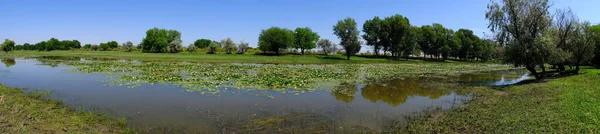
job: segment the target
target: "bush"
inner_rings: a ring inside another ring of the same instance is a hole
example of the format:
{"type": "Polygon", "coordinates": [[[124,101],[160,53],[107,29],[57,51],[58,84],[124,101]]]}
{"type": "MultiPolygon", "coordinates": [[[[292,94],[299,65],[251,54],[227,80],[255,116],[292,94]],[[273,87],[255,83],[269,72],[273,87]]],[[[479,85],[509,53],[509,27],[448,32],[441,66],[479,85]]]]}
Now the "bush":
{"type": "Polygon", "coordinates": [[[187,51],[191,53],[195,52],[196,50],[196,46],[194,44],[190,44],[187,48],[187,51]]]}

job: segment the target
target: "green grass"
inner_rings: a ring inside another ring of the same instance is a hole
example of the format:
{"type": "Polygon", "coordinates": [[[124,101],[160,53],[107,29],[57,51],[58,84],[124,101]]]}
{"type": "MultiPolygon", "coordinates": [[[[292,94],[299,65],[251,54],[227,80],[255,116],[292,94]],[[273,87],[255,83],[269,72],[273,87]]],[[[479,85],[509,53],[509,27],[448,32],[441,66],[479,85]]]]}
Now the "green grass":
{"type": "MultiPolygon", "coordinates": [[[[76,50],[72,51],[13,51],[9,53],[9,55],[18,57],[31,56],[68,56],[85,57],[108,58],[131,59],[145,60],[174,61],[189,61],[200,62],[223,63],[268,63],[291,64],[327,64],[350,63],[421,63],[426,61],[414,59],[404,60],[405,59],[397,60],[390,60],[386,58],[371,58],[355,56],[351,57],[351,60],[346,60],[345,55],[327,55],[329,56],[321,55],[295,55],[291,54],[280,56],[272,56],[256,55],[250,52],[246,54],[226,54],[222,53],[214,54],[207,54],[204,52],[194,52],[196,53],[183,52],[174,54],[168,53],[143,53],[139,51],[130,52],[114,51],[85,51],[76,50]]],[[[459,63],[474,63],[472,62],[467,62],[446,60],[446,62],[459,63]]],[[[0,54],[1,55],[7,55],[5,54],[0,54]]]]}
{"type": "Polygon", "coordinates": [[[50,100],[45,97],[49,92],[32,92],[25,94],[22,89],[8,87],[0,85],[0,133],[74,133],[96,133],[100,134],[109,133],[134,133],[134,131],[127,128],[125,120],[116,120],[108,117],[108,115],[97,114],[80,110],[76,111],[69,108],[57,101],[50,100]]]}
{"type": "Polygon", "coordinates": [[[493,89],[490,87],[471,87],[467,89],[473,92],[474,99],[465,106],[456,108],[446,111],[438,111],[426,116],[414,119],[406,127],[402,127],[402,130],[414,133],[600,133],[600,70],[587,68],[581,71],[583,74],[554,79],[543,82],[539,82],[493,89]]]}

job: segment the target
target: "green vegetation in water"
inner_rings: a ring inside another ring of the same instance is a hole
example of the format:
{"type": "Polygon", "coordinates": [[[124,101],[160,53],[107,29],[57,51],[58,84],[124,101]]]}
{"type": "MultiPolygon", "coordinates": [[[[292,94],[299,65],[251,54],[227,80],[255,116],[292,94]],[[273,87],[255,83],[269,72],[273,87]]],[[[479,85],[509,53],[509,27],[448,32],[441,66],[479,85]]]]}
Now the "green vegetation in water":
{"type": "Polygon", "coordinates": [[[423,116],[416,118],[406,126],[399,127],[399,130],[411,132],[426,133],[536,133],[542,132],[559,133],[596,133],[600,132],[600,100],[600,81],[600,70],[586,68],[582,70],[583,74],[554,79],[546,82],[533,83],[499,88],[501,90],[493,89],[490,87],[468,87],[462,90],[468,90],[473,92],[474,99],[469,103],[462,107],[458,107],[447,111],[442,111],[434,112],[428,116],[423,116]]]}
{"type": "Polygon", "coordinates": [[[96,133],[100,134],[109,133],[136,133],[132,129],[128,129],[125,120],[116,120],[104,114],[96,114],[91,112],[79,111],[75,111],[69,108],[61,102],[49,100],[45,96],[49,94],[48,92],[34,92],[24,93],[22,89],[6,87],[0,84],[0,133],[96,133]]]}
{"type": "Polygon", "coordinates": [[[150,62],[114,60],[90,61],[81,61],[77,59],[72,60],[50,59],[39,59],[44,64],[53,65],[64,64],[77,67],[75,70],[87,73],[100,73],[111,74],[110,76],[114,78],[109,82],[113,85],[136,87],[143,84],[166,83],[176,85],[187,89],[190,91],[197,91],[214,94],[218,93],[220,88],[233,88],[256,89],[261,90],[266,89],[270,89],[282,92],[288,92],[292,88],[295,93],[320,89],[331,89],[343,82],[354,83],[364,83],[395,79],[411,76],[433,75],[440,76],[452,76],[460,74],[480,71],[503,70],[513,68],[505,65],[487,64],[463,64],[441,63],[401,64],[345,64],[311,65],[271,64],[215,64],[184,62],[150,62]]]}

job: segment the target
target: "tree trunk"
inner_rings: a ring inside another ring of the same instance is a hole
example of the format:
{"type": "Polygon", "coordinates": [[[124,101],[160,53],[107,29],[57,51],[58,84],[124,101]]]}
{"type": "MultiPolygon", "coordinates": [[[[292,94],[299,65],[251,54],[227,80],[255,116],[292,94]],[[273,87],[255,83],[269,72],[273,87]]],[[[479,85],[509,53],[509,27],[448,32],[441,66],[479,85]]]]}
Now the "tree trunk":
{"type": "Polygon", "coordinates": [[[347,60],[350,60],[350,55],[351,54],[347,53],[346,52],[347,60]]]}
{"type": "Polygon", "coordinates": [[[301,48],[301,54],[304,55],[304,49],[301,48]]]}
{"type": "Polygon", "coordinates": [[[535,67],[536,66],[527,65],[526,68],[529,72],[530,70],[530,72],[535,78],[539,80],[539,79],[543,78],[536,72],[535,67]]]}

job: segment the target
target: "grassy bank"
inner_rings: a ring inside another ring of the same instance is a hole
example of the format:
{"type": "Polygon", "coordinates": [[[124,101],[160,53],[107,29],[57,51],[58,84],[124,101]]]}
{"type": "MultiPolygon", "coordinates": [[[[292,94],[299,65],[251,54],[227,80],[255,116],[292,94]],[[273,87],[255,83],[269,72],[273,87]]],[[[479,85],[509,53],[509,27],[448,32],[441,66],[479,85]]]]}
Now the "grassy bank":
{"type": "MultiPolygon", "coordinates": [[[[406,59],[394,60],[390,60],[386,58],[374,58],[355,56],[351,57],[351,60],[346,60],[345,55],[293,55],[291,54],[279,56],[274,56],[256,55],[251,53],[243,54],[207,54],[204,52],[198,52],[194,53],[184,52],[174,54],[168,53],[144,53],[137,51],[132,52],[112,51],[48,51],[50,52],[42,51],[11,51],[9,55],[21,57],[32,56],[68,56],[85,57],[108,58],[133,59],[143,60],[182,61],[207,62],[216,63],[230,63],[234,62],[239,63],[270,63],[293,64],[325,64],[348,63],[399,63],[397,62],[406,63],[418,63],[425,62],[422,60],[414,59],[404,60],[406,59]]],[[[467,62],[446,60],[446,62],[461,63],[470,63],[472,62],[467,62]]],[[[7,55],[5,54],[0,54],[1,55],[7,55]]]]}
{"type": "Polygon", "coordinates": [[[455,108],[448,111],[436,112],[423,118],[416,119],[407,126],[404,130],[416,133],[532,133],[596,133],[600,132],[600,97],[600,70],[596,69],[583,69],[582,74],[555,79],[547,81],[493,89],[490,87],[475,87],[469,90],[473,91],[474,99],[464,107],[455,108]]]}
{"type": "Polygon", "coordinates": [[[70,109],[60,102],[54,101],[44,98],[43,93],[32,93],[24,94],[22,89],[8,87],[0,85],[0,133],[131,133],[132,131],[127,129],[125,120],[115,120],[110,118],[106,115],[101,115],[89,112],[77,111],[70,109]]]}

